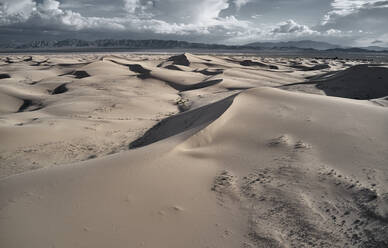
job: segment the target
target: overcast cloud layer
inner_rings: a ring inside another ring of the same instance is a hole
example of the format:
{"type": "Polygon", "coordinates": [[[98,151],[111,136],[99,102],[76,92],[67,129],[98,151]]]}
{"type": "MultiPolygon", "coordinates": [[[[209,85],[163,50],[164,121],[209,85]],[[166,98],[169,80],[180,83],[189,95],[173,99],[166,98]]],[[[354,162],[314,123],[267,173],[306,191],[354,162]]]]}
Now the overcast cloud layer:
{"type": "Polygon", "coordinates": [[[350,46],[367,46],[371,45],[388,46],[388,1],[369,0],[212,0],[59,0],[0,0],[0,40],[7,41],[77,38],[92,40],[103,38],[147,39],[152,38],[185,40],[199,42],[234,44],[243,44],[254,41],[277,40],[294,40],[309,39],[330,42],[350,46]]]}

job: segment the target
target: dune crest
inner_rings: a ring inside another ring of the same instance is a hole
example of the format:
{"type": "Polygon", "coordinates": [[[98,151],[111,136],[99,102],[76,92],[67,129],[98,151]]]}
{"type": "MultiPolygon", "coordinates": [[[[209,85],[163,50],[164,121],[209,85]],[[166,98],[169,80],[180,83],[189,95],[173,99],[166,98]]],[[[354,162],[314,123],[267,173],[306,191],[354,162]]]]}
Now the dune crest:
{"type": "Polygon", "coordinates": [[[300,58],[290,59],[227,55],[104,55],[83,55],[17,56],[1,58],[6,64],[1,67],[11,77],[0,80],[0,220],[0,246],[9,248],[36,247],[303,247],[388,247],[388,155],[388,108],[384,107],[386,65],[361,64],[357,61],[344,61],[300,58]],[[358,99],[373,99],[374,103],[358,99]]]}
{"type": "Polygon", "coordinates": [[[322,93],[330,96],[334,96],[354,99],[367,100],[381,98],[388,95],[388,67],[383,65],[357,65],[340,72],[322,77],[314,77],[311,82],[293,84],[283,87],[286,89],[296,89],[301,88],[313,93],[322,93]]]}

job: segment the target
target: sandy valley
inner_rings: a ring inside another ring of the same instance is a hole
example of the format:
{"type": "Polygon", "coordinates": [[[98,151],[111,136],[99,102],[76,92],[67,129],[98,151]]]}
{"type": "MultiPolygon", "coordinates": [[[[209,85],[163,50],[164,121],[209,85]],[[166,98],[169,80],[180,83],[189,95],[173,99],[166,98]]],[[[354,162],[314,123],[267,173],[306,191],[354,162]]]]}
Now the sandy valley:
{"type": "Polygon", "coordinates": [[[388,65],[356,60],[312,58],[277,58],[243,55],[143,54],[108,54],[0,55],[0,247],[12,248],[73,247],[302,247],[388,247],[388,65]]]}

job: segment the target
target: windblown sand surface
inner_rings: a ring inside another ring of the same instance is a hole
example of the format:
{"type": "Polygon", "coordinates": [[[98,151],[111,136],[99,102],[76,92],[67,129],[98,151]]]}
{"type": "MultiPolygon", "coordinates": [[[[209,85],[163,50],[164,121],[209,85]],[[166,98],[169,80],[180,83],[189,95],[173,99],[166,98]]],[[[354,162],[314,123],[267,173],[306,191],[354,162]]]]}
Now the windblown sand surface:
{"type": "Polygon", "coordinates": [[[388,65],[372,64],[341,60],[264,58],[244,56],[178,55],[58,55],[0,56],[0,247],[10,248],[77,247],[371,247],[388,247],[388,65]]]}

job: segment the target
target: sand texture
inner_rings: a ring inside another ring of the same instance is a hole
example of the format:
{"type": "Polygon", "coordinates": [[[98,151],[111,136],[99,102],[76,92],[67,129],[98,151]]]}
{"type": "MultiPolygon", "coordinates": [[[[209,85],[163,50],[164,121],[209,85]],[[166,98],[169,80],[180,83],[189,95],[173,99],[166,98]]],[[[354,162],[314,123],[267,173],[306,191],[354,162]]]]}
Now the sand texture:
{"type": "Polygon", "coordinates": [[[8,248],[131,247],[186,248],[209,247],[232,248],[269,247],[388,247],[388,65],[345,60],[294,58],[270,58],[236,55],[147,55],[118,54],[98,54],[16,55],[0,57],[0,247],[8,248]]]}

